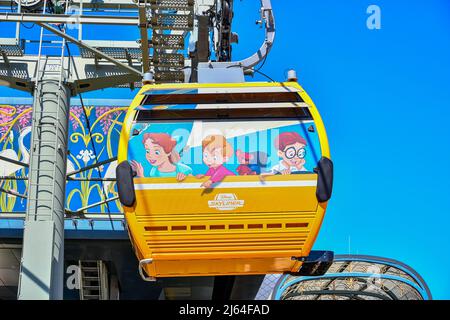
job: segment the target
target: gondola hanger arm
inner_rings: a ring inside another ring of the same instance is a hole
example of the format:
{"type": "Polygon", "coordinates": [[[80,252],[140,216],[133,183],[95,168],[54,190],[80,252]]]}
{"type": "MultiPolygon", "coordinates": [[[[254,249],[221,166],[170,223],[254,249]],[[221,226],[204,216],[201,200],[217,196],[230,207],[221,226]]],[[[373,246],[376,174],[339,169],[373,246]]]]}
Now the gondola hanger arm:
{"type": "Polygon", "coordinates": [[[251,56],[243,60],[236,62],[245,69],[249,69],[253,67],[265,59],[268,54],[272,48],[275,36],[275,21],[273,13],[272,5],[270,0],[261,0],[261,21],[256,21],[259,23],[264,24],[265,28],[265,39],[260,49],[251,56]]]}

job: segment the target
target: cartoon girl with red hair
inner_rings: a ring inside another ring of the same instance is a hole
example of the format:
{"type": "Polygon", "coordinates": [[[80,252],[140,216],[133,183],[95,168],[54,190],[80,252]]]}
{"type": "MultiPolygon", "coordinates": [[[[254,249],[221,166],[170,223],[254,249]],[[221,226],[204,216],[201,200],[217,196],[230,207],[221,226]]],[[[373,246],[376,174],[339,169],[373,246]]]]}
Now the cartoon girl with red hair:
{"type": "Polygon", "coordinates": [[[144,170],[142,165],[138,162],[134,160],[130,162],[132,167],[136,172],[138,177],[176,177],[178,181],[184,180],[187,176],[192,174],[192,169],[188,166],[180,162],[180,155],[175,149],[177,141],[168,134],[164,133],[146,133],[143,138],[143,142],[146,152],[146,158],[152,167],[149,175],[144,175],[144,170]]]}

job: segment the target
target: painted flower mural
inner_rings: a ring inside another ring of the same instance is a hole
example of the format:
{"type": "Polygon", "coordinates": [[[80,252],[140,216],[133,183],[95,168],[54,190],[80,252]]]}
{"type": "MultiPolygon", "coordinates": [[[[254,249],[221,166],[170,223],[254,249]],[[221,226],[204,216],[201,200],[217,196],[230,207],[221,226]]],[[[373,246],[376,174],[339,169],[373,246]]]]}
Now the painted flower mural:
{"type": "Polygon", "coordinates": [[[104,134],[107,134],[108,131],[112,123],[113,124],[114,123],[114,119],[118,116],[120,112],[111,109],[107,107],[96,107],[95,112],[96,116],[100,118],[100,124],[102,128],[104,134]]]}
{"type": "Polygon", "coordinates": [[[75,130],[78,128],[81,123],[82,126],[85,122],[85,118],[86,117],[82,116],[83,112],[83,107],[81,106],[72,106],[70,111],[70,115],[69,120],[72,125],[72,129],[75,130]]]}
{"type": "MultiPolygon", "coordinates": [[[[31,105],[0,105],[0,156],[18,161],[28,162],[28,151],[24,144],[24,138],[28,135],[31,121],[31,105]]],[[[18,165],[10,163],[0,159],[0,188],[22,194],[26,188],[26,181],[22,180],[8,180],[1,177],[11,175],[21,177],[26,176],[27,169],[18,165]]],[[[18,197],[4,192],[0,192],[0,212],[4,213],[24,209],[25,201],[22,200],[18,201],[18,197]]]]}
{"type": "Polygon", "coordinates": [[[91,160],[96,158],[93,151],[91,150],[87,150],[87,149],[85,150],[80,150],[79,154],[76,157],[77,159],[81,159],[85,164],[85,165],[91,160]]]}
{"type": "MultiPolygon", "coordinates": [[[[70,110],[69,143],[69,150],[67,167],[67,172],[72,172],[85,167],[116,156],[118,144],[122,123],[127,107],[101,106],[85,106],[84,111],[82,106],[72,106],[70,110]],[[87,130],[89,121],[91,131],[87,130]]],[[[31,105],[0,105],[0,155],[28,163],[28,154],[30,146],[30,137],[32,113],[31,105]]],[[[102,166],[102,171],[97,168],[83,171],[74,175],[77,181],[67,181],[66,194],[66,208],[75,211],[80,208],[99,201],[107,197],[113,197],[116,193],[116,187],[114,182],[103,183],[96,181],[87,181],[91,178],[110,177],[114,176],[116,162],[102,166]]],[[[15,212],[24,212],[26,208],[26,201],[14,196],[0,191],[0,213],[15,212]]],[[[26,194],[27,180],[9,180],[0,178],[0,188],[8,190],[15,190],[21,194],[26,194]]],[[[116,202],[91,208],[87,213],[113,213],[121,211],[120,203],[116,202]]],[[[27,177],[28,169],[19,166],[18,170],[12,171],[0,170],[0,176],[6,176],[27,177]]],[[[4,164],[0,161],[0,168],[5,168],[4,164]]]]}

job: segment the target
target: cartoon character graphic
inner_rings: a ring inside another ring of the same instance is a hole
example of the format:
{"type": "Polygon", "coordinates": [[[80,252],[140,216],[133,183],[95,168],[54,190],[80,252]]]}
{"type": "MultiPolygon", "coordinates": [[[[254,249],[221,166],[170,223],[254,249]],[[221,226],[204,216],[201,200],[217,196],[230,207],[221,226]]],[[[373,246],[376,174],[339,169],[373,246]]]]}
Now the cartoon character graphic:
{"type": "Polygon", "coordinates": [[[225,137],[221,135],[210,135],[203,139],[202,143],[203,157],[203,161],[209,168],[207,172],[203,175],[197,175],[196,178],[202,178],[209,175],[210,179],[200,185],[205,188],[209,188],[215,183],[222,181],[226,176],[235,175],[232,171],[228,170],[224,165],[230,158],[233,154],[233,148],[230,143],[228,143],[225,137]]]}
{"type": "MultiPolygon", "coordinates": [[[[168,134],[164,133],[146,133],[143,138],[143,142],[146,152],[146,158],[152,166],[149,176],[152,177],[176,177],[178,181],[184,180],[187,176],[192,174],[192,169],[188,166],[180,162],[180,155],[175,149],[177,141],[168,134]]],[[[130,162],[132,167],[136,172],[138,177],[144,177],[143,165],[134,160],[130,162]]]]}
{"type": "Polygon", "coordinates": [[[271,174],[282,174],[284,175],[293,173],[309,171],[305,167],[306,162],[305,158],[306,154],[306,149],[307,143],[305,139],[295,132],[284,132],[279,135],[275,140],[275,146],[278,151],[278,155],[280,158],[280,162],[276,165],[271,168],[271,174]]]}
{"type": "Polygon", "coordinates": [[[259,151],[250,153],[244,152],[239,149],[235,152],[238,160],[239,166],[237,167],[237,171],[239,175],[259,175],[262,168],[267,166],[267,154],[259,151]]]}

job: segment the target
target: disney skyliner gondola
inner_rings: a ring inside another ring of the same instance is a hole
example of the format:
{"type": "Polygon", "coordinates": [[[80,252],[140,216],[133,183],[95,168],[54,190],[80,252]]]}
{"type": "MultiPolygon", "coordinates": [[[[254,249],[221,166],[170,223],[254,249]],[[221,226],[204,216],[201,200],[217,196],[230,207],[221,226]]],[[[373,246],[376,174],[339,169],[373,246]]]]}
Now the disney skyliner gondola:
{"type": "Polygon", "coordinates": [[[141,276],[149,281],[164,277],[247,275],[286,273],[297,275],[319,275],[325,273],[333,260],[333,252],[311,250],[320,229],[332,190],[333,167],[325,128],[318,110],[308,95],[292,76],[289,82],[244,82],[244,73],[265,58],[273,42],[275,30],[270,1],[262,1],[262,12],[266,29],[266,39],[258,53],[245,60],[237,62],[211,62],[198,65],[198,83],[164,84],[145,84],[135,97],[126,115],[120,138],[117,173],[118,194],[124,210],[131,241],[138,259],[141,276]],[[239,82],[230,81],[238,73],[239,82]],[[223,82],[210,80],[225,78],[223,82]]]}

